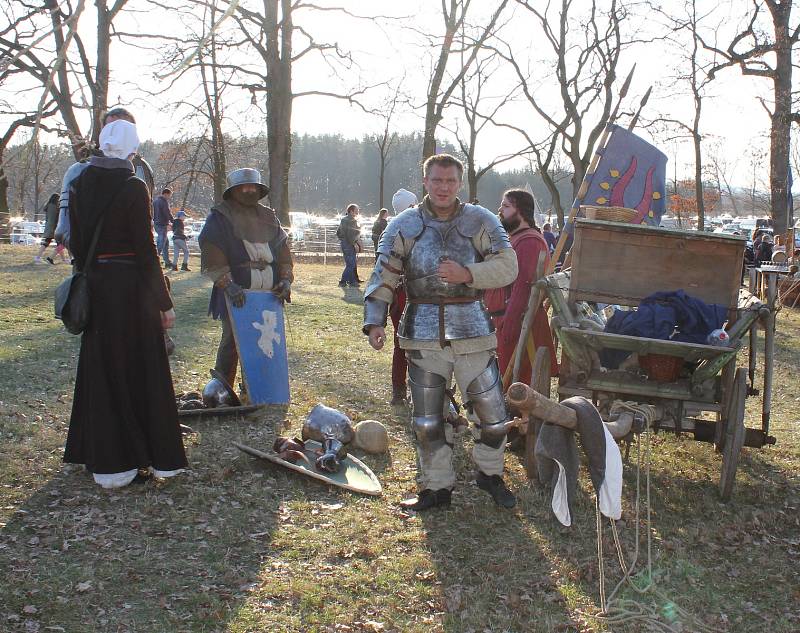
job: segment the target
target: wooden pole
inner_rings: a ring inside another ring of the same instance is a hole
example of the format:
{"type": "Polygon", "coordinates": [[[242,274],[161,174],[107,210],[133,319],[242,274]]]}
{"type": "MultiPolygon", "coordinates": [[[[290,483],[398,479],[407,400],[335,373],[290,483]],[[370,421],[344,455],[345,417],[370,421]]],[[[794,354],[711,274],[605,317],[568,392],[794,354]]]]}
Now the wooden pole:
{"type": "Polygon", "coordinates": [[[762,396],[762,431],[768,435],[770,420],[771,402],[774,362],[774,345],[776,322],[777,272],[761,272],[762,276],[766,276],[766,297],[769,310],[769,315],[765,322],[765,335],[764,380],[762,396]]]}
{"type": "MultiPolygon", "coordinates": [[[[621,88],[618,100],[606,126],[594,154],[588,170],[585,174],[577,195],[574,201],[566,224],[560,235],[554,252],[543,276],[551,274],[563,251],[567,237],[566,225],[573,223],[581,203],[586,194],[591,178],[595,172],[601,156],[601,151],[605,146],[609,137],[612,125],[616,118],[622,101],[628,92],[636,66],[634,63],[621,88]]],[[[518,376],[518,368],[522,345],[518,343],[506,369],[503,380],[505,386],[513,379],[509,371],[513,365],[516,369],[513,374],[514,381],[518,376]]],[[[636,118],[649,97],[652,87],[647,92],[640,103],[640,107],[636,114],[636,118]]],[[[537,299],[541,303],[544,294],[540,291],[537,299]]],[[[527,348],[533,348],[532,342],[524,345],[527,348]]],[[[531,364],[534,357],[531,356],[531,364]]]]}
{"type": "MultiPolygon", "coordinates": [[[[543,249],[539,252],[534,283],[531,288],[528,304],[523,319],[517,344],[506,368],[503,380],[504,386],[518,380],[523,356],[523,349],[526,349],[526,343],[531,335],[535,314],[542,302],[542,292],[535,283],[543,276],[547,251],[543,249]]],[[[532,367],[533,361],[532,355],[529,359],[532,367]]]]}
{"type": "Polygon", "coordinates": [[[610,134],[611,127],[616,119],[621,102],[627,94],[635,69],[636,65],[634,64],[621,88],[619,98],[600,139],[589,167],[584,177],[578,192],[575,198],[567,221],[562,230],[546,274],[551,274],[563,251],[567,236],[566,227],[573,222],[577,214],[580,204],[585,196],[592,176],[593,176],[601,156],[600,152],[604,148],[610,134]]]}
{"type": "Polygon", "coordinates": [[[516,382],[510,386],[506,395],[509,406],[527,416],[536,418],[548,423],[555,424],[573,430],[577,428],[577,415],[575,411],[548,398],[531,387],[522,383],[516,382]]]}

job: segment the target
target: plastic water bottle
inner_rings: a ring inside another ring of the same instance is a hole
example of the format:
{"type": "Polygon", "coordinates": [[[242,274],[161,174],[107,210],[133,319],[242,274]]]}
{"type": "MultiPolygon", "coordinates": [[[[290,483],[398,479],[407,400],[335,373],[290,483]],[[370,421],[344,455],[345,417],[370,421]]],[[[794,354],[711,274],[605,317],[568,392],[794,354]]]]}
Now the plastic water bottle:
{"type": "Polygon", "coordinates": [[[717,346],[726,346],[730,343],[730,338],[727,332],[723,329],[714,329],[708,336],[706,342],[708,345],[717,346]]]}

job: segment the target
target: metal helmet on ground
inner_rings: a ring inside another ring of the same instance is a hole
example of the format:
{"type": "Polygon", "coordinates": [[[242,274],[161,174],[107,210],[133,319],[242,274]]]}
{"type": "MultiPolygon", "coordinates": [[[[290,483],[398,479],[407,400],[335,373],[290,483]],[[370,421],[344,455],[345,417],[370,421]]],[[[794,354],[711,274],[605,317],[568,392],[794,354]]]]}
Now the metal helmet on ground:
{"type": "Polygon", "coordinates": [[[212,378],[204,387],[202,393],[203,404],[208,408],[214,408],[224,406],[240,406],[241,402],[235,392],[220,373],[213,369],[210,372],[212,378]]]}
{"type": "Polygon", "coordinates": [[[338,472],[340,465],[340,460],[347,455],[346,447],[353,439],[354,433],[350,419],[342,412],[318,403],[309,413],[302,427],[302,440],[312,439],[321,443],[324,453],[317,459],[316,466],[321,470],[332,472],[338,472]]]}
{"type": "Polygon", "coordinates": [[[258,186],[261,195],[258,198],[262,198],[269,194],[269,187],[262,182],[261,174],[257,169],[249,168],[240,168],[229,173],[227,177],[227,187],[223,194],[223,199],[227,200],[233,188],[240,185],[247,184],[253,184],[258,186]]]}

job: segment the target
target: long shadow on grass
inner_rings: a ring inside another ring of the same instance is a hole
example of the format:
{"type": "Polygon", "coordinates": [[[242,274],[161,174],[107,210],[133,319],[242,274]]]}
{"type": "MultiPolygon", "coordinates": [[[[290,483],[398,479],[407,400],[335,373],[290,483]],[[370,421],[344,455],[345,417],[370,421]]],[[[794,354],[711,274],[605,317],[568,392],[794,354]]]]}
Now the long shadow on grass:
{"type": "MultiPolygon", "coordinates": [[[[755,551],[769,544],[769,565],[776,569],[792,569],[789,543],[796,528],[785,508],[787,498],[797,498],[798,480],[792,481],[792,474],[770,462],[758,449],[744,449],[732,501],[722,504],[717,490],[721,460],[711,445],[699,447],[701,454],[687,449],[688,440],[668,438],[654,448],[649,494],[652,508],[653,562],[654,577],[661,596],[640,596],[624,587],[621,595],[647,604],[653,603],[666,614],[670,613],[668,597],[712,629],[721,623],[713,618],[720,612],[740,623],[734,630],[761,630],[768,626],[763,614],[781,614],[787,607],[786,598],[763,584],[764,565],[754,565],[754,558],[764,558],[755,551]],[[745,593],[754,608],[743,610],[740,597],[745,593]],[[782,540],[786,543],[783,547],[774,546],[782,540]]],[[[635,552],[636,457],[625,465],[623,496],[625,509],[618,527],[625,560],[630,564],[635,552]]],[[[581,520],[594,518],[593,493],[584,475],[576,502],[575,514],[581,520]]],[[[606,525],[605,533],[607,593],[621,577],[621,570],[613,554],[613,545],[606,525]]],[[[640,506],[640,551],[637,570],[646,569],[645,475],[643,470],[640,506]]],[[[547,549],[567,556],[563,538],[553,538],[547,549]]],[[[592,542],[584,538],[583,549],[588,552],[592,542]]],[[[597,591],[594,583],[586,587],[587,592],[597,591]]],[[[681,623],[690,629],[697,625],[689,621],[681,623]]]]}
{"type": "Polygon", "coordinates": [[[26,500],[0,532],[0,601],[5,631],[60,630],[89,632],[118,630],[157,631],[227,631],[227,623],[247,600],[252,586],[258,583],[261,567],[278,555],[270,546],[280,502],[294,494],[287,479],[242,456],[230,443],[235,440],[258,446],[265,429],[281,415],[255,423],[240,419],[193,423],[197,432],[187,447],[191,470],[162,484],[150,482],[115,491],[102,491],[80,467],[66,466],[26,500]]]}
{"type": "MultiPolygon", "coordinates": [[[[547,505],[542,494],[518,482],[510,484],[520,500],[516,509],[508,511],[496,507],[487,494],[476,487],[471,478],[461,474],[454,490],[453,505],[447,511],[435,510],[420,514],[438,581],[442,584],[442,610],[447,612],[443,619],[444,630],[452,633],[470,630],[488,630],[541,631],[568,630],[574,623],[565,607],[565,598],[553,559],[543,546],[549,540],[548,535],[556,536],[558,531],[547,514],[547,505]]],[[[457,449],[457,472],[470,472],[472,465],[463,452],[457,449]]]]}

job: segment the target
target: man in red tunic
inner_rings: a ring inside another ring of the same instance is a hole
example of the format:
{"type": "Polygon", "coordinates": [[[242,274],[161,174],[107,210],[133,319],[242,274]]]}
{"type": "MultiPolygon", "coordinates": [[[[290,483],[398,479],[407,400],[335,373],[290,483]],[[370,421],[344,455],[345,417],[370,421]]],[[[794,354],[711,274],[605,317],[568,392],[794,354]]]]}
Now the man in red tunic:
{"type": "MultiPolygon", "coordinates": [[[[536,224],[534,214],[535,204],[532,194],[520,189],[505,191],[499,211],[501,222],[509,235],[512,246],[517,256],[519,272],[515,281],[506,288],[486,290],[484,301],[495,325],[498,344],[497,349],[500,372],[504,374],[518,343],[521,329],[533,285],[537,281],[536,270],[540,252],[545,252],[545,269],[549,264],[550,259],[548,245],[536,224]]],[[[557,374],[557,364],[554,345],[546,310],[540,305],[533,322],[533,339],[535,348],[545,346],[549,349],[551,358],[551,374],[557,374]]],[[[522,350],[523,356],[518,380],[530,385],[531,367],[527,352],[522,350]]]]}

